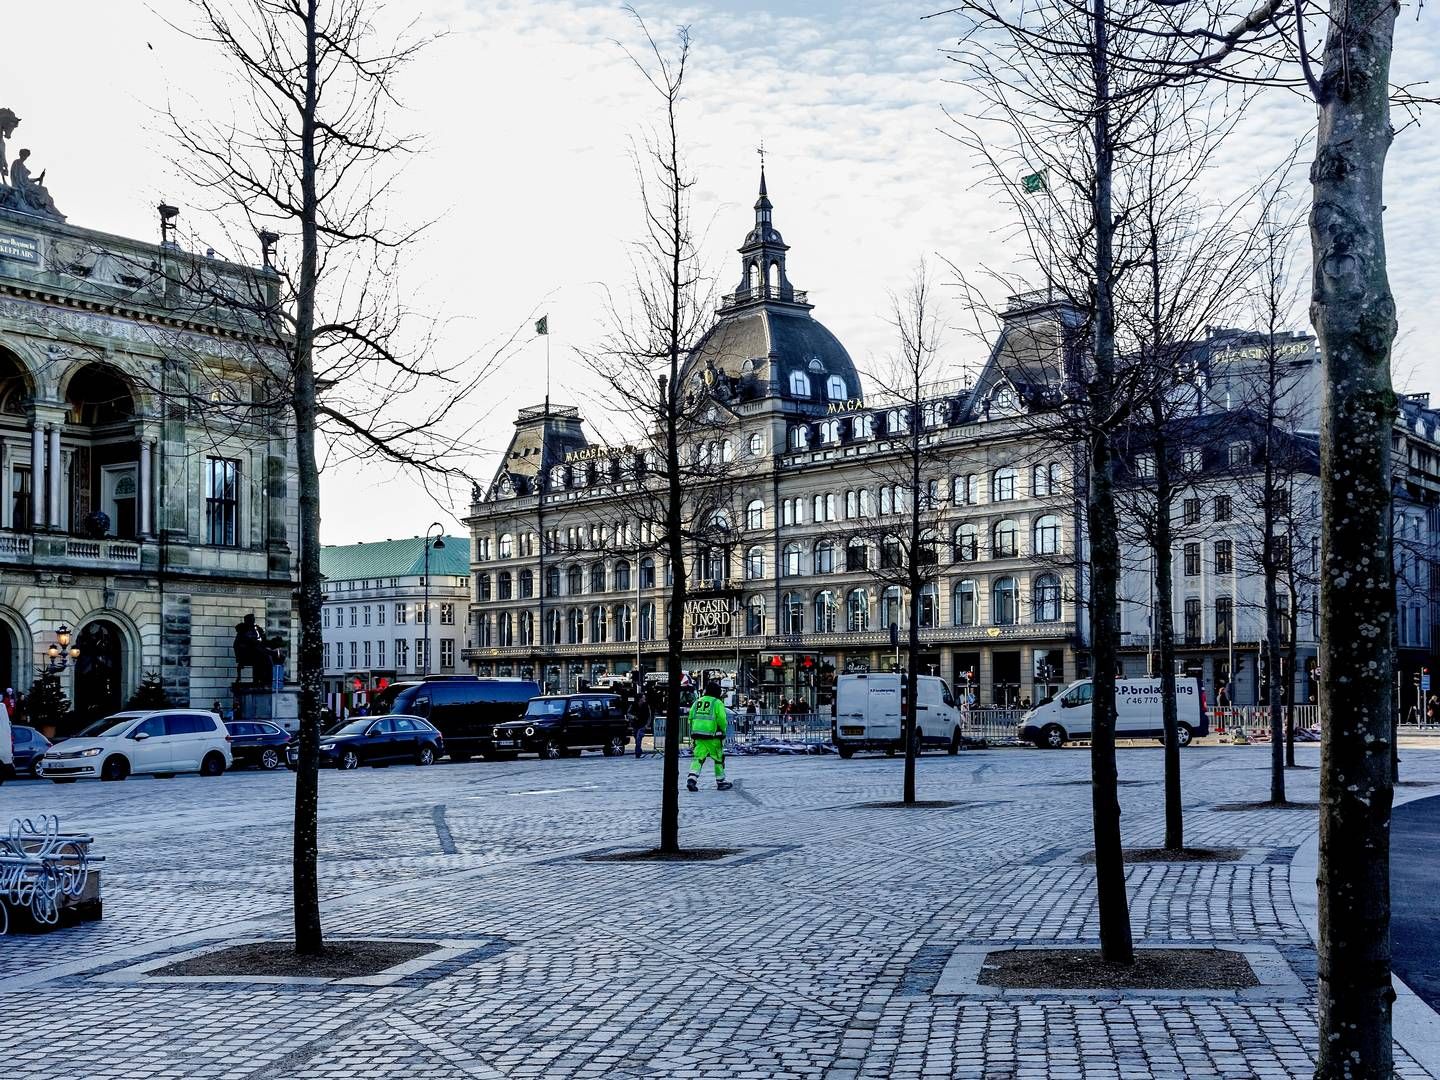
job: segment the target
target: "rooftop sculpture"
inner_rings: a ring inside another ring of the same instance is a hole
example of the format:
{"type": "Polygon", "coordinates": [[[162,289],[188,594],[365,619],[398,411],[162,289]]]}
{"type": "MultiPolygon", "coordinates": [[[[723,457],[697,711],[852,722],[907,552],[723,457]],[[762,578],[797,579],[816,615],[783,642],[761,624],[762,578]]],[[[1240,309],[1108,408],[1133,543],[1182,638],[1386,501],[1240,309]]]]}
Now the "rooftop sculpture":
{"type": "Polygon", "coordinates": [[[32,175],[28,162],[32,152],[27,148],[20,149],[13,164],[7,158],[6,141],[12,138],[21,119],[9,108],[0,108],[0,181],[0,208],[64,221],[65,217],[59,211],[44,184],[45,171],[36,176],[32,175]]]}

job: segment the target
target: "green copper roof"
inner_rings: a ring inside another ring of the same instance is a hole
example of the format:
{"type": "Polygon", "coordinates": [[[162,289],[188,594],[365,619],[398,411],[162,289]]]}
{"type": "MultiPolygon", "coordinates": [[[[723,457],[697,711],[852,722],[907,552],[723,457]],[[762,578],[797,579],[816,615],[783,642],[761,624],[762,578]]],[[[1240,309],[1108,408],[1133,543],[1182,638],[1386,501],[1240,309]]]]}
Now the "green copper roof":
{"type": "MultiPolygon", "coordinates": [[[[347,580],[421,576],[424,571],[424,539],[420,537],[345,545],[323,546],[320,553],[321,572],[327,580],[347,580]]],[[[431,576],[468,577],[470,545],[469,537],[443,536],[444,547],[432,549],[429,562],[431,576]]]]}

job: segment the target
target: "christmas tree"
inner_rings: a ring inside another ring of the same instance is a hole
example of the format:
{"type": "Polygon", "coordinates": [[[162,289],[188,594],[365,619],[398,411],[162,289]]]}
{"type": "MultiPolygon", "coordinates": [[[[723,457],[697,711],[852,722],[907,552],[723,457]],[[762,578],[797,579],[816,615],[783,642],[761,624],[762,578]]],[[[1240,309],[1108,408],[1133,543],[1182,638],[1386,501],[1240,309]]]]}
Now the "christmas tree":
{"type": "Polygon", "coordinates": [[[127,709],[154,709],[170,707],[171,703],[164,689],[159,672],[146,672],[143,676],[140,684],[128,702],[127,709]]]}

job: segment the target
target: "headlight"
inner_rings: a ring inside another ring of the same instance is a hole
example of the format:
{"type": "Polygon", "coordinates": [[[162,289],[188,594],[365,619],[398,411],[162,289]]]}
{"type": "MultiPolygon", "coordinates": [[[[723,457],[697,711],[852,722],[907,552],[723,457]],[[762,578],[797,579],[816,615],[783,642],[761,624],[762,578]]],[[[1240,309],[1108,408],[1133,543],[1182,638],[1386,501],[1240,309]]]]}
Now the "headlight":
{"type": "Polygon", "coordinates": [[[79,752],[74,756],[81,757],[92,757],[100,755],[103,751],[102,748],[89,748],[79,752]]]}
{"type": "Polygon", "coordinates": [[[535,728],[532,726],[527,726],[524,733],[528,737],[532,737],[535,733],[535,728]]]}
{"type": "Polygon", "coordinates": [[[335,747],[335,743],[332,742],[328,743],[322,743],[318,748],[319,750],[324,751],[333,750],[335,747]]]}

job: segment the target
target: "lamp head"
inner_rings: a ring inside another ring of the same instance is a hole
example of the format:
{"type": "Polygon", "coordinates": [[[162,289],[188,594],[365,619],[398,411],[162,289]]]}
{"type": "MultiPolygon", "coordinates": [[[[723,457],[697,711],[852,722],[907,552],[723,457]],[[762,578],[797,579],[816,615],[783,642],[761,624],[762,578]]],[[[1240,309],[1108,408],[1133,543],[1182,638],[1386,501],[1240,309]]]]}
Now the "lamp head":
{"type": "Polygon", "coordinates": [[[47,654],[52,660],[58,658],[60,650],[58,646],[52,643],[47,650],[47,654]]]}
{"type": "Polygon", "coordinates": [[[443,537],[437,537],[431,546],[436,550],[444,549],[445,545],[443,537]]]}
{"type": "Polygon", "coordinates": [[[56,634],[59,645],[62,648],[68,647],[71,639],[71,634],[68,626],[62,623],[57,629],[56,634]]]}

